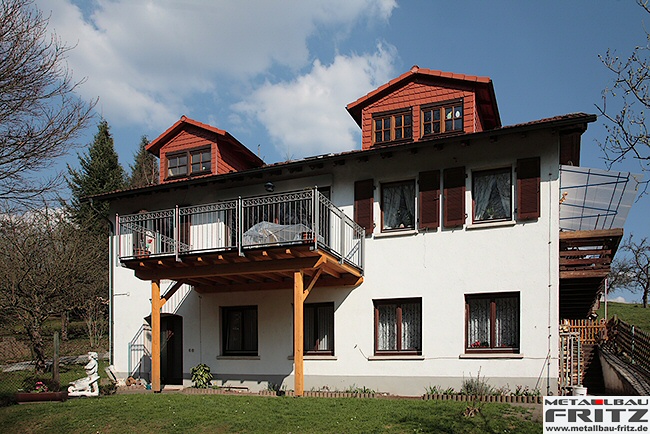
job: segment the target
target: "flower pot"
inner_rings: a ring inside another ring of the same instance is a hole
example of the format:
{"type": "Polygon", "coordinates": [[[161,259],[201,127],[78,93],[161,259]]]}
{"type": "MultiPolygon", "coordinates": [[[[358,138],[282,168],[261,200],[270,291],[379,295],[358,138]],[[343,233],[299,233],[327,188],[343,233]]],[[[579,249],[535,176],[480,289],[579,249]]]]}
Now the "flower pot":
{"type": "Polygon", "coordinates": [[[68,397],[67,391],[63,391],[59,392],[22,392],[16,393],[16,401],[19,403],[37,402],[60,401],[66,401],[68,397]]]}
{"type": "Polygon", "coordinates": [[[135,249],[134,252],[134,256],[137,258],[146,258],[150,256],[150,254],[149,250],[145,249],[135,249]]]}

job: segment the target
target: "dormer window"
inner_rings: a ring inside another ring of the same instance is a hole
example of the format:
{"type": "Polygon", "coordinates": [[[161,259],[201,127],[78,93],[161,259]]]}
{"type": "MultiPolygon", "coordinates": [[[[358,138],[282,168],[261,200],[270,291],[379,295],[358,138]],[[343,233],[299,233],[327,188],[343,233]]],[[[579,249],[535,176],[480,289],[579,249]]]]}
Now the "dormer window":
{"type": "Polygon", "coordinates": [[[423,124],[422,126],[423,136],[435,134],[447,133],[457,131],[463,131],[463,104],[462,100],[458,100],[440,105],[426,107],[422,109],[422,116],[423,124]]]}
{"type": "Polygon", "coordinates": [[[211,172],[211,151],[208,147],[208,149],[193,151],[190,152],[191,158],[191,174],[197,174],[207,172],[211,172]]]}
{"type": "Polygon", "coordinates": [[[187,176],[187,155],[184,153],[178,154],[168,157],[168,177],[172,177],[187,176]]]}
{"type": "Polygon", "coordinates": [[[189,175],[201,175],[211,173],[212,166],[211,161],[211,148],[201,148],[173,154],[167,156],[167,178],[172,178],[181,177],[189,175]]]}
{"type": "Polygon", "coordinates": [[[412,117],[410,109],[409,111],[389,114],[380,114],[373,117],[373,132],[374,144],[388,143],[389,142],[412,138],[412,117]]]}

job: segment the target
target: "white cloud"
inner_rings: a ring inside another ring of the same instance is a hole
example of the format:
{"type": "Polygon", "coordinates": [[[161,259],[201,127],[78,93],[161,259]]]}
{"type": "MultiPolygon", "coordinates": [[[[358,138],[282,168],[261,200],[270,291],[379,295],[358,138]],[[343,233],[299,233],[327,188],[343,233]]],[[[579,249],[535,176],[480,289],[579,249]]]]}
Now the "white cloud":
{"type": "MultiPolygon", "coordinates": [[[[622,296],[613,297],[613,299],[610,295],[607,300],[608,302],[625,303],[635,303],[634,301],[630,301],[626,300],[626,298],[622,296]]],[[[602,294],[599,301],[604,302],[604,297],[602,294]]]]}
{"type": "Polygon", "coordinates": [[[295,158],[353,149],[359,146],[359,128],[345,109],[346,105],[386,82],[393,76],[396,51],[393,47],[379,44],[375,53],[363,55],[337,55],[331,65],[323,65],[318,59],[313,63],[311,71],[289,82],[267,83],[259,88],[244,102],[233,105],[235,110],[263,123],[281,156],[288,158],[295,158]]]}
{"type": "Polygon", "coordinates": [[[69,0],[36,0],[45,15],[50,15],[50,26],[66,43],[77,46],[69,54],[68,62],[76,77],[87,77],[88,81],[80,90],[85,98],[100,97],[100,110],[114,123],[146,125],[151,128],[165,129],[189,108],[191,98],[199,94],[219,94],[221,82],[231,80],[246,80],[264,73],[275,65],[296,70],[309,64],[311,55],[306,41],[319,27],[326,26],[330,29],[350,27],[364,21],[387,21],[396,5],[395,0],[367,0],[243,2],[230,0],[97,0],[89,5],[84,4],[84,13],[69,0]]]}

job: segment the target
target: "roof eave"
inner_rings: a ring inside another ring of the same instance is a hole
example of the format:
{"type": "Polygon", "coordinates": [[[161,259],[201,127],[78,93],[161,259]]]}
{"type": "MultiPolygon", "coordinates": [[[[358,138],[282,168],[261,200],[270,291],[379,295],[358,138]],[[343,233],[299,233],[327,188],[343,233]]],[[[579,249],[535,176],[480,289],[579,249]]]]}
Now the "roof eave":
{"type": "Polygon", "coordinates": [[[272,164],[236,172],[202,177],[128,190],[119,191],[90,196],[85,199],[105,200],[107,201],[180,188],[187,188],[193,185],[224,181],[248,176],[255,177],[266,174],[273,175],[274,171],[317,163],[324,163],[337,160],[356,158],[360,156],[369,156],[386,152],[407,149],[419,146],[435,146],[441,144],[451,144],[484,139],[510,134],[519,134],[525,132],[544,129],[577,129],[581,132],[585,131],[588,123],[597,121],[597,115],[582,113],[575,113],[567,115],[503,127],[479,132],[436,138],[427,141],[409,142],[397,145],[378,147],[367,149],[347,151],[342,153],[311,157],[300,160],[272,164]]]}

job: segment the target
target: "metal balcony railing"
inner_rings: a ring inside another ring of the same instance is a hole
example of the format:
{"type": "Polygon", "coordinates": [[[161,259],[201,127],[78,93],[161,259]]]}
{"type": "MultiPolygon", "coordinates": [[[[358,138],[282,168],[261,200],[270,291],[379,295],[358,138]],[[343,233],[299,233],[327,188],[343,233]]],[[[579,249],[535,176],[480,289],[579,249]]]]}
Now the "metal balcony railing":
{"type": "Polygon", "coordinates": [[[116,222],[119,260],[128,260],[147,257],[166,257],[173,256],[179,261],[183,255],[210,252],[238,251],[243,256],[248,249],[301,244],[310,244],[313,248],[326,250],[340,260],[362,270],[363,266],[365,231],[317,190],[313,189],[234,199],[208,204],[127,215],[116,215],[116,222]]]}

